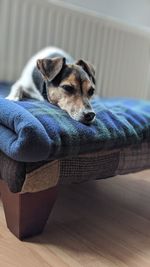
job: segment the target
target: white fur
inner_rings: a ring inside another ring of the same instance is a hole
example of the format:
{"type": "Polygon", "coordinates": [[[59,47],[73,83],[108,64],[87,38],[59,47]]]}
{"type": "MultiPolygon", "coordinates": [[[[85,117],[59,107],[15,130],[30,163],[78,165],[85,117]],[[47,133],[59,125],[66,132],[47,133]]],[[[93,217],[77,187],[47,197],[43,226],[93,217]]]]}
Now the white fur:
{"type": "Polygon", "coordinates": [[[23,70],[21,76],[12,86],[9,94],[6,98],[10,100],[14,100],[16,101],[22,99],[22,95],[24,91],[26,93],[30,96],[29,97],[39,100],[44,100],[43,96],[41,94],[36,87],[33,81],[32,77],[32,73],[36,65],[36,63],[38,59],[42,59],[46,57],[48,57],[54,53],[58,53],[60,56],[68,58],[70,61],[71,59],[71,57],[66,53],[62,50],[58,48],[54,47],[48,47],[40,51],[36,54],[28,61],[23,70]]]}

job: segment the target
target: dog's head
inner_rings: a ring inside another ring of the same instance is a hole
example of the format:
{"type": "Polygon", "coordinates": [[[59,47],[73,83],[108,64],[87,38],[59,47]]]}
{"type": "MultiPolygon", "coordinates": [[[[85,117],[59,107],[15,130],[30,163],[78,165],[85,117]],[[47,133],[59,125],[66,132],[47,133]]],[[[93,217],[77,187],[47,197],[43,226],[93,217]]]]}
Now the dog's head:
{"type": "Polygon", "coordinates": [[[74,119],[83,123],[88,124],[92,122],[95,118],[95,114],[90,104],[89,100],[93,96],[95,88],[95,73],[94,69],[92,65],[80,59],[73,64],[66,64],[65,58],[47,58],[45,59],[41,59],[37,61],[37,67],[45,80],[48,100],[52,103],[59,106],[59,107],[67,112],[74,119]]]}

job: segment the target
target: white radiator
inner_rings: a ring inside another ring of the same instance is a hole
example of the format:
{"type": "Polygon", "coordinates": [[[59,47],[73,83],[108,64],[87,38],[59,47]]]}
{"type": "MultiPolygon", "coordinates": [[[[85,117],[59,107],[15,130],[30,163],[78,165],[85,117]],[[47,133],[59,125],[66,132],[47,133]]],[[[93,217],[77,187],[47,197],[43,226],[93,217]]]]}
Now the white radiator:
{"type": "Polygon", "coordinates": [[[14,81],[18,78],[25,63],[31,56],[40,49],[46,46],[53,45],[60,47],[64,49],[77,59],[82,58],[88,60],[94,64],[96,69],[97,91],[101,96],[122,96],[133,97],[150,98],[149,88],[150,60],[150,33],[131,27],[118,21],[83,10],[62,4],[56,1],[41,0],[0,0],[0,80],[14,81]]]}

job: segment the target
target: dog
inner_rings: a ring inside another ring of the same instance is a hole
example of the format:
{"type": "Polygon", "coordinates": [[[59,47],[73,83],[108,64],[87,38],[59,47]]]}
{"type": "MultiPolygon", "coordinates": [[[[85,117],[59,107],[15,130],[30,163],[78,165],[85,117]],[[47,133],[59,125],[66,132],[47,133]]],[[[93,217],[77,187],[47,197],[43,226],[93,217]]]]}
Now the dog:
{"type": "Polygon", "coordinates": [[[80,59],[74,62],[71,56],[64,51],[58,48],[54,47],[49,47],[42,50],[33,56],[26,65],[22,72],[21,77],[15,82],[11,88],[9,95],[5,98],[16,101],[21,100],[25,98],[30,98],[42,101],[46,99],[51,103],[59,107],[64,110],[75,120],[81,122],[85,124],[89,124],[94,121],[95,117],[95,113],[91,107],[90,100],[94,93],[95,89],[95,71],[92,65],[84,60],[80,59]]]}

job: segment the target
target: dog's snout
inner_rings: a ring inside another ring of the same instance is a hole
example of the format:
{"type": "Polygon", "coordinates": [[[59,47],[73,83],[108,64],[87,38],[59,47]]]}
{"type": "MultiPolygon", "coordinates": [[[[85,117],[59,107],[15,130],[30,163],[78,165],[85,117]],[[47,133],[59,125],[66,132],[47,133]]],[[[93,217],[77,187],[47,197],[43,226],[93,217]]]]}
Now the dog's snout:
{"type": "Polygon", "coordinates": [[[87,122],[91,122],[94,118],[95,117],[95,113],[93,112],[88,112],[84,114],[84,118],[87,122]]]}

